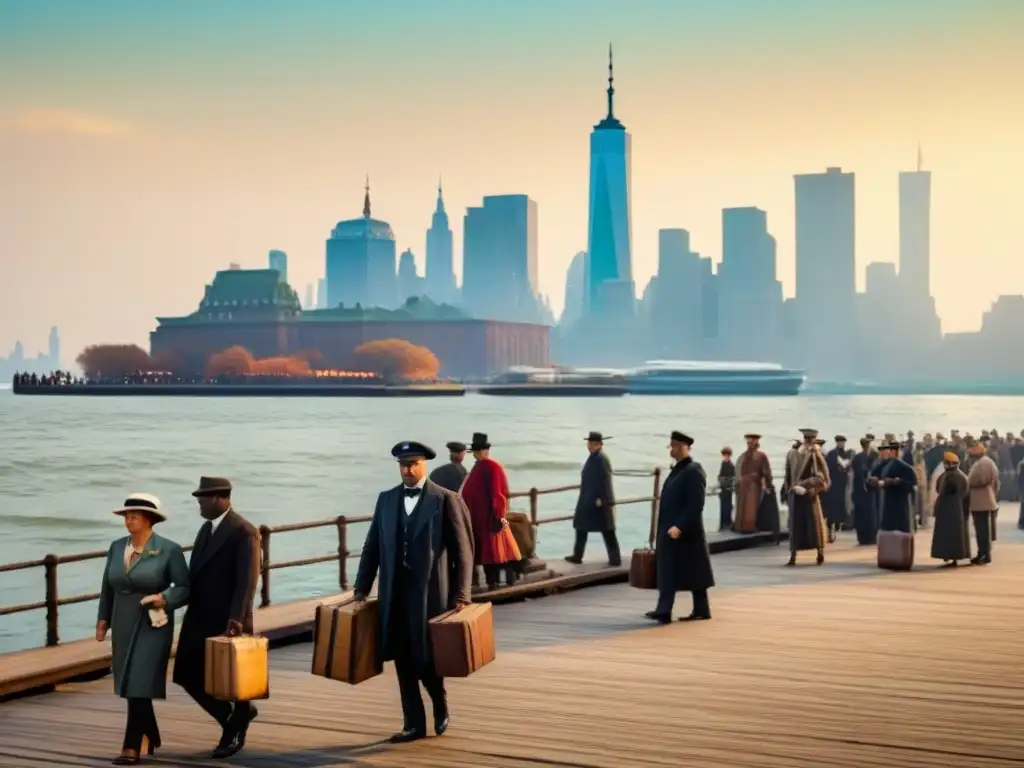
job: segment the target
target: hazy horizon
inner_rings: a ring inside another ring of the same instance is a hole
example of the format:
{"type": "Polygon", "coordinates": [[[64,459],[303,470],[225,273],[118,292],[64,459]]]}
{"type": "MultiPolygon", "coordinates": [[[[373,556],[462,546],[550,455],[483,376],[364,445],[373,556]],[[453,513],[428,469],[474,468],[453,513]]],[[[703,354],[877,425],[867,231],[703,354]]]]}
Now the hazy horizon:
{"type": "Polygon", "coordinates": [[[451,0],[430,4],[382,0],[370,5],[309,0],[300,4],[186,1],[165,9],[121,0],[0,2],[0,70],[10,74],[0,95],[0,239],[9,280],[0,283],[0,356],[20,338],[30,355],[45,347],[50,325],[59,325],[67,364],[88,342],[146,342],[156,317],[193,312],[214,272],[232,263],[263,268],[270,248],[289,253],[289,280],[300,296],[323,272],[324,242],[335,223],[361,214],[364,176],[369,173],[374,216],[392,224],[399,251],[412,247],[421,270],[439,173],[454,234],[457,272],[461,272],[462,215],[486,194],[526,193],[539,203],[540,288],[561,311],[566,267],[587,238],[588,133],[604,113],[607,44],[616,50],[616,112],[633,136],[633,261],[638,293],[656,268],[658,228],[688,228],[695,250],[720,260],[722,207],[753,205],[767,211],[786,295],[794,288],[793,175],[838,166],[857,173],[857,259],[859,288],[869,261],[897,261],[897,173],[914,169],[920,142],[926,169],[933,171],[932,288],[945,331],[975,330],[997,294],[1024,293],[1024,233],[1018,220],[1024,197],[1024,105],[1019,97],[1024,81],[1024,3],[1007,0],[866,0],[826,10],[807,0],[629,3],[524,0],[506,6],[451,0]]]}

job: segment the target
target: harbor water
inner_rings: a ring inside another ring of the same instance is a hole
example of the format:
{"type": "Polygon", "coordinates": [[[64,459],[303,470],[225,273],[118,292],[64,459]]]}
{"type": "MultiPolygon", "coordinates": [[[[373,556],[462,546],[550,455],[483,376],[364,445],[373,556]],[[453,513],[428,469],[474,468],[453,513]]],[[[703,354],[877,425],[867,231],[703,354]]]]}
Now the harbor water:
{"type": "MultiPolygon", "coordinates": [[[[171,515],[159,532],[182,543],[191,543],[201,522],[191,492],[202,474],[225,475],[235,483],[235,507],[257,525],[371,514],[377,493],[399,481],[389,450],[398,441],[417,438],[444,453],[444,442],[455,439],[468,442],[473,432],[486,432],[493,445],[492,456],[505,465],[513,491],[575,483],[585,454],[583,437],[592,429],[611,436],[606,449],[616,469],[647,469],[668,463],[667,436],[672,429],[684,429],[696,439],[694,453],[714,481],[722,445],[741,451],[744,432],[759,431],[776,473],[799,427],[815,427],[827,438],[842,432],[854,440],[864,433],[948,431],[1019,431],[1024,425],[1024,397],[803,396],[782,398],[728,397],[506,398],[477,395],[437,399],[47,398],[19,397],[0,389],[0,563],[106,548],[124,529],[110,511],[133,491],[158,494],[171,515]]],[[[328,564],[275,571],[272,594],[274,602],[329,593],[337,590],[337,565],[328,564]]],[[[271,557],[274,561],[332,553],[338,546],[333,528],[273,536],[271,557]]],[[[43,610],[0,617],[0,652],[40,645],[46,639],[43,610]]],[[[43,599],[43,571],[34,570],[0,574],[2,605],[43,599]]],[[[98,591],[102,560],[60,566],[59,590],[63,597],[98,591]]],[[[617,517],[623,549],[640,546],[647,536],[649,505],[622,506],[617,517]]],[[[95,602],[60,608],[61,640],[87,637],[95,621],[95,602]]],[[[546,558],[559,558],[571,549],[571,523],[541,526],[538,548],[546,558]]],[[[541,497],[541,518],[571,513],[576,496],[567,493],[541,497]]],[[[615,489],[620,497],[651,494],[651,478],[619,477],[615,489]]],[[[718,500],[710,498],[705,517],[710,528],[717,528],[718,500]]],[[[366,526],[350,528],[349,548],[357,551],[366,526]]],[[[587,555],[595,560],[604,556],[599,536],[594,538],[587,555]]],[[[526,512],[526,498],[511,505],[526,512]]]]}

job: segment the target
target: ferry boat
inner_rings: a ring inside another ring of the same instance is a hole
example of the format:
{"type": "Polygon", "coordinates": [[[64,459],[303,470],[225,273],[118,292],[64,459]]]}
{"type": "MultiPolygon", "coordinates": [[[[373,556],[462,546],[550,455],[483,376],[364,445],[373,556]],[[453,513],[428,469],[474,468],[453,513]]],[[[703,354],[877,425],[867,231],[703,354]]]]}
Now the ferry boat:
{"type": "Polygon", "coordinates": [[[537,368],[516,366],[476,387],[475,391],[482,394],[509,396],[615,397],[626,395],[625,377],[622,371],[611,369],[589,368],[537,368]]]}
{"type": "Polygon", "coordinates": [[[778,364],[749,362],[657,361],[650,361],[625,373],[625,384],[627,392],[632,395],[738,395],[742,396],[797,395],[807,379],[803,371],[785,368],[778,364]]]}

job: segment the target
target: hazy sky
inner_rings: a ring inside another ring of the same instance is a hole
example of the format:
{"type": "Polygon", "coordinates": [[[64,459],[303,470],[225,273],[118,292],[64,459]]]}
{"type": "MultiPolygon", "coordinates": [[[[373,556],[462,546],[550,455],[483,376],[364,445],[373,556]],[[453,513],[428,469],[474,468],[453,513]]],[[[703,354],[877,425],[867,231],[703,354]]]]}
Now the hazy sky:
{"type": "Polygon", "coordinates": [[[933,177],[933,290],[946,330],[974,330],[996,294],[1024,292],[1024,0],[630,0],[435,0],[333,0],[142,3],[135,0],[0,0],[0,355],[20,337],[31,351],[44,346],[51,323],[60,326],[68,363],[87,342],[145,341],[156,316],[192,312],[215,271],[233,262],[261,268],[271,247],[289,252],[290,280],[300,294],[323,273],[324,241],[335,222],[360,215],[364,174],[370,173],[374,216],[392,223],[400,250],[411,246],[422,264],[438,174],[442,174],[460,262],[463,212],[486,194],[527,193],[539,204],[541,287],[560,309],[568,260],[587,243],[588,133],[604,112],[607,43],[616,44],[617,113],[633,136],[634,273],[641,289],[656,266],[657,228],[687,227],[696,250],[720,258],[721,207],[755,205],[767,210],[787,295],[794,287],[793,174],[838,165],[857,172],[858,267],[897,256],[897,172],[914,168],[918,141],[933,177]]]}

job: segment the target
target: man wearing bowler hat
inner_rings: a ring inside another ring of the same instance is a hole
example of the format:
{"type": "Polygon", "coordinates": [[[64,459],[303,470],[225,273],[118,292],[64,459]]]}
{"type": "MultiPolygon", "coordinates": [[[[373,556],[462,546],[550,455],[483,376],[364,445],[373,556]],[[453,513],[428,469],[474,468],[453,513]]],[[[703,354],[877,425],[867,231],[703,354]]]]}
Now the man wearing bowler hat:
{"type": "Polygon", "coordinates": [[[613,476],[612,465],[603,450],[604,441],[610,438],[592,430],[585,439],[589,455],[582,468],[580,489],[574,515],[575,543],[573,554],[565,558],[567,562],[578,564],[582,563],[589,532],[599,532],[603,537],[607,552],[609,567],[621,566],[620,548],[615,531],[613,476]]]}
{"type": "Polygon", "coordinates": [[[670,438],[669,452],[674,463],[662,487],[658,512],[656,549],[658,600],[656,608],[646,614],[648,618],[663,624],[671,622],[676,592],[689,590],[693,598],[693,610],[680,621],[706,620],[711,618],[707,590],[715,585],[703,520],[703,514],[706,492],[706,475],[700,464],[694,461],[690,454],[694,439],[681,431],[672,431],[670,438]]]}
{"type": "Polygon", "coordinates": [[[459,610],[470,602],[473,556],[465,521],[467,517],[461,497],[427,479],[427,462],[435,457],[434,451],[421,443],[410,441],[396,444],[390,453],[398,461],[402,483],[379,494],[363,548],[354,588],[356,602],[365,600],[378,576],[381,658],[395,661],[404,718],[402,730],[390,738],[395,743],[415,741],[427,736],[426,715],[419,687],[422,683],[432,701],[435,733],[440,736],[448,729],[449,715],[444,683],[435,670],[427,622],[448,610],[459,610]]]}
{"type": "Polygon", "coordinates": [[[205,520],[196,538],[189,566],[191,588],[187,611],[182,624],[174,666],[173,681],[179,685],[209,714],[222,726],[222,736],[212,756],[220,759],[230,757],[243,748],[250,721],[257,716],[257,709],[248,702],[230,703],[214,699],[205,692],[205,641],[209,637],[253,633],[253,602],[260,566],[260,543],[258,530],[231,507],[232,484],[226,478],[202,477],[193,495],[198,501],[201,516],[205,520]]]}

